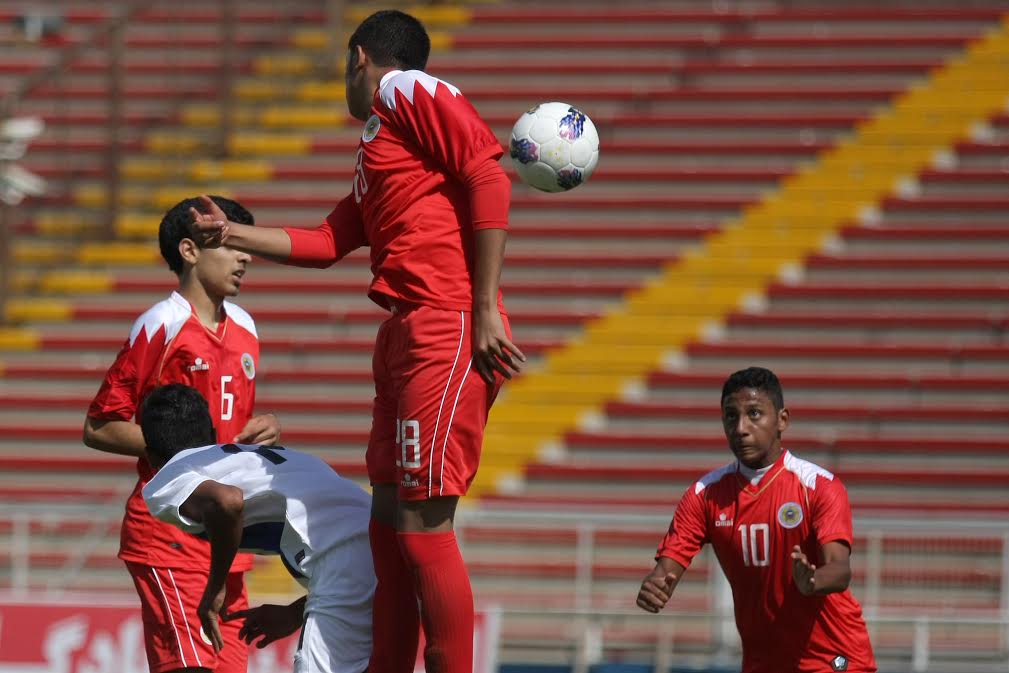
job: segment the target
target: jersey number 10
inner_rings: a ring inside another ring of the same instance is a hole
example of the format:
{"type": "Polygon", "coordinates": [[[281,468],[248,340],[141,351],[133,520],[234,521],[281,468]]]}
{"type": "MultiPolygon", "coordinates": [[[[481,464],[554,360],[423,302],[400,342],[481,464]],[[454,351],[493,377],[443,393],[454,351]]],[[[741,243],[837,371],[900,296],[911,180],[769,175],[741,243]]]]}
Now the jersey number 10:
{"type": "Polygon", "coordinates": [[[744,564],[747,567],[755,566],[762,567],[769,565],[769,526],[766,522],[761,524],[742,525],[738,527],[741,537],[741,547],[744,564]]]}

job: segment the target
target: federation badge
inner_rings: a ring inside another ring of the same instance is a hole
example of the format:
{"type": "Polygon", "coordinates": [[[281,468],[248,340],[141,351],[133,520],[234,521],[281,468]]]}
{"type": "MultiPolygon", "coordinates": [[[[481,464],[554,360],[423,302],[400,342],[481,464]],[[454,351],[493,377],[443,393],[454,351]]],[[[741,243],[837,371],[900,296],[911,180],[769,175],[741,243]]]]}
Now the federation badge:
{"type": "Polygon", "coordinates": [[[777,518],[780,525],[787,529],[793,529],[800,525],[803,520],[803,513],[801,508],[796,502],[787,502],[780,507],[777,514],[777,518]]]}
{"type": "Polygon", "coordinates": [[[250,380],[254,379],[256,374],[255,367],[255,362],[252,356],[248,353],[244,353],[241,357],[241,362],[243,370],[247,378],[250,380]]]}
{"type": "Polygon", "coordinates": [[[362,135],[362,141],[366,143],[374,139],[377,135],[381,126],[380,118],[376,115],[372,115],[366,123],[362,135]]]}
{"type": "Polygon", "coordinates": [[[848,660],[843,655],[839,655],[831,660],[831,664],[833,671],[840,672],[847,671],[848,667],[848,660]]]}

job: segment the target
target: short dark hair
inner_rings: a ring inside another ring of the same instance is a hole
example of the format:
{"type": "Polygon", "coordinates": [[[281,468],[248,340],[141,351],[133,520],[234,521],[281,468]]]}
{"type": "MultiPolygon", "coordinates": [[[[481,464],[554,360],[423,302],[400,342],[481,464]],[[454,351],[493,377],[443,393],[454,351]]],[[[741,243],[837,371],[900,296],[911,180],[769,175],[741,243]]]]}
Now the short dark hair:
{"type": "Polygon", "coordinates": [[[403,70],[425,70],[430,52],[430,39],[422,23],[413,16],[397,10],[383,10],[372,14],[359,25],[349,39],[348,47],[351,51],[351,68],[355,63],[355,47],[360,46],[377,66],[394,66],[403,70]]]}
{"type": "Polygon", "coordinates": [[[779,379],[771,370],[760,367],[750,367],[731,374],[725,382],[722,389],[721,400],[724,404],[725,398],[742,389],[749,388],[763,391],[773,403],[777,412],[784,408],[784,402],[783,391],[779,379]]]}
{"type": "MultiPolygon", "coordinates": [[[[166,212],[161,221],[159,229],[159,243],[161,254],[172,271],[177,275],[181,275],[183,268],[183,260],[179,251],[179,243],[186,238],[191,238],[191,231],[192,217],[189,212],[190,208],[194,207],[199,210],[199,200],[193,197],[185,199],[174,206],[166,212]]],[[[230,221],[242,224],[255,225],[254,218],[249,211],[236,201],[217,195],[209,196],[222,210],[230,221]]]]}
{"type": "Polygon", "coordinates": [[[140,408],[140,422],[147,452],[153,465],[163,465],[174,455],[182,450],[216,444],[216,433],[206,400],[197,390],[184,384],[176,383],[155,388],[144,400],[140,408]]]}

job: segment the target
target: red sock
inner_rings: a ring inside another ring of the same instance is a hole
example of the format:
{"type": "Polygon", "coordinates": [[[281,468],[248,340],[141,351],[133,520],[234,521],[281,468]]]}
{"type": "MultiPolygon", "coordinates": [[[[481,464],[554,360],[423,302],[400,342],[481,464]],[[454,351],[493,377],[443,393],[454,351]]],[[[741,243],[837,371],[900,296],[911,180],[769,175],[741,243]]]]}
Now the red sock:
{"type": "Polygon", "coordinates": [[[368,669],[369,673],[413,673],[417,655],[419,636],[419,614],[412,572],[403,557],[398,543],[396,529],[372,519],[369,526],[369,534],[376,576],[378,581],[373,604],[373,652],[368,669]]]}
{"type": "Polygon", "coordinates": [[[454,531],[440,533],[398,533],[399,543],[407,562],[413,569],[426,641],[424,660],[427,673],[473,673],[473,643],[474,613],[472,592],[466,568],[458,548],[454,531]]]}

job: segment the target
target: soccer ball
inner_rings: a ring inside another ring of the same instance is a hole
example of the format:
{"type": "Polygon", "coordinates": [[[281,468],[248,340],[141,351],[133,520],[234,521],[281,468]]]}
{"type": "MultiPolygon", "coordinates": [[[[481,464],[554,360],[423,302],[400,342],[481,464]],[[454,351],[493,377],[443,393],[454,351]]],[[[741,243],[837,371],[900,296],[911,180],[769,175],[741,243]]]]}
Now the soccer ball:
{"type": "Polygon", "coordinates": [[[558,192],[570,190],[586,181],[592,174],[597,164],[599,155],[599,138],[594,124],[585,113],[566,103],[550,102],[538,105],[523,114],[513,126],[510,139],[510,154],[516,171],[524,182],[537,189],[547,192],[558,192]]]}

